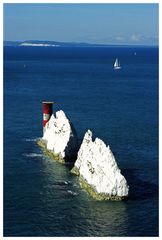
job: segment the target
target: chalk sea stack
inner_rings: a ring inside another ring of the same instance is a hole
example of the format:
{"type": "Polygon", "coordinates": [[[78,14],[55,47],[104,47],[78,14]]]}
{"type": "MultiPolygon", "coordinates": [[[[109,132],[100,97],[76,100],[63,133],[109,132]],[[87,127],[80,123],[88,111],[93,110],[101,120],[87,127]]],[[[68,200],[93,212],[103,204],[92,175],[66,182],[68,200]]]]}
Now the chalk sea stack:
{"type": "Polygon", "coordinates": [[[76,132],[72,124],[65,114],[62,110],[58,111],[52,115],[53,109],[52,110],[53,102],[43,102],[43,137],[38,140],[37,142],[44,150],[46,154],[51,156],[56,160],[62,163],[71,162],[75,162],[74,166],[71,171],[73,173],[79,176],[79,180],[80,184],[94,199],[101,200],[121,200],[127,198],[128,196],[129,187],[126,180],[118,167],[114,156],[110,149],[110,147],[105,145],[105,144],[101,139],[97,138],[93,142],[92,137],[92,133],[89,129],[85,135],[82,143],[79,150],[78,144],[78,140],[76,132]]]}
{"type": "Polygon", "coordinates": [[[60,162],[64,163],[68,161],[73,161],[76,159],[78,148],[78,141],[76,132],[72,124],[65,114],[62,110],[55,112],[55,116],[53,113],[51,116],[49,120],[46,124],[44,128],[44,130],[43,137],[38,140],[38,144],[42,147],[43,147],[47,154],[52,156],[57,160],[60,162]]]}
{"type": "Polygon", "coordinates": [[[92,133],[89,129],[85,135],[82,144],[81,144],[75,164],[71,171],[73,173],[79,176],[80,185],[94,198],[98,200],[121,200],[127,198],[128,196],[129,187],[126,180],[118,167],[114,156],[108,145],[107,147],[101,139],[97,138],[92,142],[92,133]]]}

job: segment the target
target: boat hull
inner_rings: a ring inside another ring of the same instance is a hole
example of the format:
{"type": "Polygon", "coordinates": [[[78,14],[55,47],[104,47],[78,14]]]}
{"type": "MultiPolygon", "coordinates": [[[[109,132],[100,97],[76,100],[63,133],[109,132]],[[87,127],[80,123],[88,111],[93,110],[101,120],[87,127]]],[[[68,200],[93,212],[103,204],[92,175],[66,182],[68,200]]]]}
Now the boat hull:
{"type": "Polygon", "coordinates": [[[114,67],[115,70],[117,70],[121,69],[121,67],[114,67]]]}

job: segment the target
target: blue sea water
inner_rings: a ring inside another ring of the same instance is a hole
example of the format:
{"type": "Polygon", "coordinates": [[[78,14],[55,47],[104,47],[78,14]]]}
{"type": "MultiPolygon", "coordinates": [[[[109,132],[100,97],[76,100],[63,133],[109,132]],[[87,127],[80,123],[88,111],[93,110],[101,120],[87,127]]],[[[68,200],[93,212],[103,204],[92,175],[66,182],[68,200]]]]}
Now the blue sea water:
{"type": "Polygon", "coordinates": [[[4,47],[4,54],[4,236],[158,236],[158,116],[158,47],[128,47],[84,48],[18,47],[4,47]],[[67,115],[75,126],[78,136],[81,141],[87,129],[92,129],[94,137],[99,137],[109,144],[116,158],[118,164],[130,187],[130,195],[127,201],[117,202],[105,201],[101,202],[93,200],[85,191],[80,188],[77,177],[73,176],[69,171],[71,166],[67,165],[61,165],[43,154],[42,150],[36,145],[36,139],[42,136],[42,101],[55,101],[54,111],[62,109],[67,115]],[[113,66],[116,56],[120,59],[122,70],[114,71],[113,66]]]}

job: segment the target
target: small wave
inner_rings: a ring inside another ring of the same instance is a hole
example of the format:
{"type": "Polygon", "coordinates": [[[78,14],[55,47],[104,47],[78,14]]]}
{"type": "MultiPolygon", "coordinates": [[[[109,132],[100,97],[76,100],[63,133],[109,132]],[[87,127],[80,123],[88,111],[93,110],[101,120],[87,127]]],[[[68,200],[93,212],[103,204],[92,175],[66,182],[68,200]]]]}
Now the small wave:
{"type": "Polygon", "coordinates": [[[72,182],[70,181],[65,181],[64,183],[67,185],[72,185],[72,182]]]}
{"type": "Polygon", "coordinates": [[[79,194],[71,190],[67,190],[68,193],[73,196],[77,196],[79,194]]]}
{"type": "Polygon", "coordinates": [[[24,141],[29,142],[36,142],[37,140],[37,138],[30,138],[32,139],[28,138],[26,139],[24,139],[24,141]]]}
{"type": "Polygon", "coordinates": [[[55,185],[61,185],[59,186],[64,185],[69,185],[71,183],[68,181],[67,181],[60,180],[56,181],[52,184],[55,185]]]}
{"type": "Polygon", "coordinates": [[[32,158],[37,157],[43,157],[43,154],[37,153],[31,153],[27,154],[29,153],[24,153],[23,156],[32,158]]]}

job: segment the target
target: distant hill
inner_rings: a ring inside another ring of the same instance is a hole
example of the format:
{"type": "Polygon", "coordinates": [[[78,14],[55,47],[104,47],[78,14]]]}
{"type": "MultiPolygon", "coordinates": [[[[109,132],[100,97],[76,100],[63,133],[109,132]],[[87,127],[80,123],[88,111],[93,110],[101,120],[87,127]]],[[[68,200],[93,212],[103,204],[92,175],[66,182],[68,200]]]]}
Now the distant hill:
{"type": "Polygon", "coordinates": [[[107,46],[109,45],[99,44],[93,44],[85,43],[79,42],[81,43],[75,42],[65,42],[51,41],[47,41],[31,40],[27,40],[25,41],[4,41],[4,46],[23,46],[21,47],[28,46],[32,46],[36,47],[34,46],[40,47],[38,46],[51,47],[96,47],[107,46]]]}

